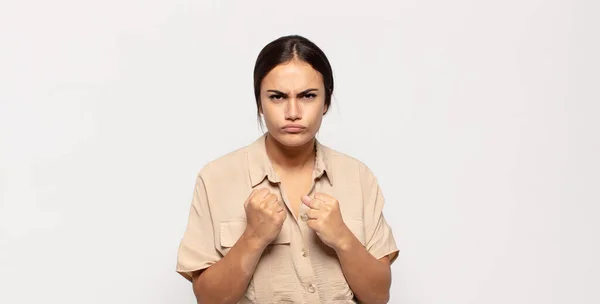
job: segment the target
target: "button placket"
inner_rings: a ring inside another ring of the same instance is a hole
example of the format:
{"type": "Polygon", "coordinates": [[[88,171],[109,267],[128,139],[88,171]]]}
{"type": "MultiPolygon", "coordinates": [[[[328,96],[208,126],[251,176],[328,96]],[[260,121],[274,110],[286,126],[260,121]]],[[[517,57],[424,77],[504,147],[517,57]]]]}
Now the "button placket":
{"type": "Polygon", "coordinates": [[[304,257],[308,257],[308,252],[304,247],[301,251],[302,256],[304,257]]]}
{"type": "MultiPolygon", "coordinates": [[[[311,303],[319,300],[318,292],[314,283],[315,279],[311,260],[309,257],[309,240],[310,238],[308,233],[310,229],[304,222],[298,221],[294,228],[297,232],[294,236],[294,241],[292,244],[292,249],[295,254],[293,254],[293,259],[296,266],[301,284],[304,286],[304,292],[308,292],[309,302],[311,303]]],[[[300,212],[305,212],[309,208],[305,206],[301,206],[300,212]]]]}
{"type": "MultiPolygon", "coordinates": [[[[309,216],[305,213],[311,208],[301,203],[298,211],[299,215],[298,219],[295,223],[295,228],[298,233],[293,238],[298,241],[291,243],[293,252],[298,252],[301,254],[293,254],[293,259],[296,264],[300,282],[305,288],[303,289],[309,293],[309,302],[315,302],[319,300],[318,292],[314,283],[314,278],[315,280],[311,259],[309,258],[309,250],[312,230],[307,226],[306,222],[309,216]]],[[[318,182],[315,178],[307,195],[313,194],[317,187],[318,182]]]]}

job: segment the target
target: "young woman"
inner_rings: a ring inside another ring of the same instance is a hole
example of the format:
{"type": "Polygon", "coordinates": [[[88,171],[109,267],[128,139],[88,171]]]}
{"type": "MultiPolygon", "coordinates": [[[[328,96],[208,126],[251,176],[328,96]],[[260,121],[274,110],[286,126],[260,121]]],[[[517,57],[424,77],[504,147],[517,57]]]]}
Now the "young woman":
{"type": "Polygon", "coordinates": [[[187,227],[178,250],[177,271],[193,283],[193,291],[199,303],[319,303],[384,303],[388,302],[391,279],[390,265],[399,253],[392,232],[382,213],[384,199],[374,174],[360,161],[322,145],[315,137],[320,127],[323,116],[329,109],[334,86],[331,67],[324,53],[312,42],[301,36],[284,36],[266,45],[257,58],[254,73],[254,84],[258,118],[264,118],[268,131],[252,143],[207,164],[198,174],[187,227]]]}

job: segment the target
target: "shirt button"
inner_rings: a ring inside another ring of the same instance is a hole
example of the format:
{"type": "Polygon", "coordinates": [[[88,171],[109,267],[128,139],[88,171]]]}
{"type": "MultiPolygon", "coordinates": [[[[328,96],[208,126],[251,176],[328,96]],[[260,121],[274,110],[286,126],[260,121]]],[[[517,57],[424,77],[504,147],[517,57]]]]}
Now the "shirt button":
{"type": "Polygon", "coordinates": [[[301,215],[301,220],[303,221],[307,221],[308,219],[308,217],[306,213],[305,213],[301,215]]]}
{"type": "Polygon", "coordinates": [[[308,256],[308,252],[304,249],[302,249],[302,255],[303,257],[307,257],[308,256]]]}
{"type": "Polygon", "coordinates": [[[310,284],[308,287],[308,292],[313,293],[316,291],[316,290],[313,284],[310,284]]]}

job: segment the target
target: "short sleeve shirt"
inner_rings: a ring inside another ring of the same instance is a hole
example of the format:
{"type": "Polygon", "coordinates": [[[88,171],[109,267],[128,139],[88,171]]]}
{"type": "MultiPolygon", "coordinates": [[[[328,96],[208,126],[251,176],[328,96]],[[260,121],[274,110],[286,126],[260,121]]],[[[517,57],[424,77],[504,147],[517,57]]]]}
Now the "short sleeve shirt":
{"type": "MultiPolygon", "coordinates": [[[[209,267],[224,257],[242,235],[246,227],[246,218],[244,204],[253,189],[267,188],[284,203],[286,199],[279,186],[280,182],[267,155],[265,146],[266,132],[252,143],[244,147],[210,162],[202,168],[197,176],[187,226],[178,249],[176,271],[191,281],[192,272],[209,267]]],[[[335,251],[323,243],[312,229],[302,220],[293,216],[287,207],[288,215],[279,234],[271,244],[267,246],[256,267],[255,272],[240,303],[356,303],[356,299],[345,278],[335,251]]],[[[382,213],[384,198],[376,178],[368,167],[356,159],[324,146],[317,139],[315,165],[313,171],[313,182],[309,193],[311,197],[318,192],[327,194],[337,199],[344,222],[363,245],[377,259],[388,256],[393,263],[399,253],[391,229],[382,213]]],[[[309,208],[301,203],[298,215],[305,213],[309,208]]]]}

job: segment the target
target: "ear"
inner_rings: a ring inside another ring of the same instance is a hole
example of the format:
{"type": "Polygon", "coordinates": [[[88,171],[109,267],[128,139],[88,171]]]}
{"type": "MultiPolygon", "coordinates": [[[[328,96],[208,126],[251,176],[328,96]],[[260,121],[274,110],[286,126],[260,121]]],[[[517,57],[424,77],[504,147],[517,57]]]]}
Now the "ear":
{"type": "Polygon", "coordinates": [[[323,115],[325,115],[328,111],[329,107],[326,105],[324,105],[324,110],[323,115]]]}

